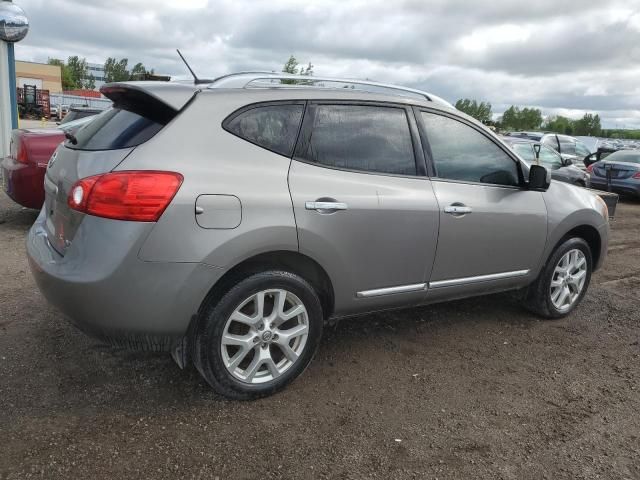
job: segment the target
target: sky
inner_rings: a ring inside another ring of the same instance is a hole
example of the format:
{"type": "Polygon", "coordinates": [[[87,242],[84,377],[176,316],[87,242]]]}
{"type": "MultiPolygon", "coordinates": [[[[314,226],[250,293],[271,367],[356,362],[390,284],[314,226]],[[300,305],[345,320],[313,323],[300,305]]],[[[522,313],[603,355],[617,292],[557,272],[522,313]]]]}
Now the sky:
{"type": "Polygon", "coordinates": [[[368,79],[419,88],[454,102],[459,98],[470,98],[492,102],[494,112],[500,113],[510,105],[537,107],[546,115],[564,115],[577,119],[587,112],[599,113],[605,128],[640,128],[640,0],[516,0],[467,1],[463,0],[279,0],[259,1],[237,0],[13,0],[25,10],[31,22],[28,37],[16,46],[16,58],[35,62],[77,55],[101,64],[107,57],[128,58],[130,66],[140,61],[158,73],[169,74],[176,78],[188,78],[188,73],[174,50],[179,47],[200,77],[211,77],[242,70],[279,70],[292,53],[302,63],[313,62],[315,75],[368,79]]]}

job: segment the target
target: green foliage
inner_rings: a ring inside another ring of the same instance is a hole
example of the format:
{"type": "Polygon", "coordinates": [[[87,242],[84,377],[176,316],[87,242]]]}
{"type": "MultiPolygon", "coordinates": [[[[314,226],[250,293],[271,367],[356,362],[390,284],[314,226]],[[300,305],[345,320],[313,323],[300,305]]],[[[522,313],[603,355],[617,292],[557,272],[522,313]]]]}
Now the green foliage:
{"type": "Polygon", "coordinates": [[[67,61],[66,67],[70,72],[71,75],[75,82],[76,88],[82,89],[86,88],[90,88],[91,84],[95,87],[95,81],[90,81],[86,59],[82,58],[82,59],[77,56],[70,56],[67,61]]]}
{"type": "Polygon", "coordinates": [[[148,72],[144,66],[141,62],[137,62],[131,70],[130,75],[130,79],[133,80],[144,80],[147,74],[147,73],[151,73],[153,72],[148,72]]]}
{"type": "Polygon", "coordinates": [[[572,119],[559,115],[557,116],[549,118],[543,127],[543,130],[563,134],[570,135],[574,135],[574,122],[572,119]]]}
{"type": "Polygon", "coordinates": [[[599,115],[596,114],[586,113],[582,119],[574,120],[561,116],[551,117],[544,126],[544,130],[556,133],[560,133],[569,135],[588,136],[601,136],[603,133],[601,126],[599,115]]]}
{"type": "Polygon", "coordinates": [[[106,61],[104,66],[105,70],[105,82],[109,83],[112,82],[117,82],[128,81],[130,78],[130,74],[127,68],[128,64],[128,59],[124,58],[125,59],[118,60],[115,58],[109,57],[106,61]]]}
{"type": "MultiPolygon", "coordinates": [[[[313,69],[314,67],[310,61],[306,67],[301,66],[293,54],[289,58],[285,63],[281,72],[290,74],[308,76],[312,76],[314,72],[313,69]]],[[[293,84],[297,82],[294,80],[282,80],[281,83],[286,84],[293,84]]]]}
{"type": "Polygon", "coordinates": [[[62,60],[54,58],[49,58],[47,63],[50,65],[55,65],[61,67],[61,74],[62,90],[72,90],[77,88],[75,77],[74,79],[71,72],[62,60]]]}
{"type": "Polygon", "coordinates": [[[525,107],[524,109],[511,105],[504,113],[501,120],[502,128],[506,130],[534,130],[539,129],[542,123],[542,115],[539,109],[525,107]]]}
{"type": "Polygon", "coordinates": [[[574,126],[575,135],[579,135],[600,136],[602,131],[600,119],[599,115],[596,114],[586,113],[582,119],[575,121],[574,126]]]}
{"type": "Polygon", "coordinates": [[[491,103],[483,101],[479,103],[475,100],[468,99],[460,99],[455,103],[455,108],[467,114],[485,124],[490,122],[492,117],[491,109],[492,109],[491,103]]]}

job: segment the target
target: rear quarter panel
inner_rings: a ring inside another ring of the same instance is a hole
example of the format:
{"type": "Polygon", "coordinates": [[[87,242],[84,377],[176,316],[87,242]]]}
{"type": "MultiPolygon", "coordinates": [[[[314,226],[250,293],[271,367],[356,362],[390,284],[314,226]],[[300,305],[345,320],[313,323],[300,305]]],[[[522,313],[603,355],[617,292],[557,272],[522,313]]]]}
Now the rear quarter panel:
{"type": "Polygon", "coordinates": [[[140,258],[147,261],[200,262],[219,267],[228,268],[254,255],[268,251],[285,250],[298,251],[296,227],[287,181],[290,159],[254,145],[227,132],[221,126],[223,120],[232,112],[251,101],[248,95],[223,95],[199,94],[187,108],[150,141],[138,147],[116,170],[145,169],[165,170],[179,172],[184,176],[184,182],[172,202],[151,232],[139,253],[140,258]],[[236,228],[221,229],[200,227],[196,221],[195,202],[199,195],[233,195],[241,201],[241,222],[236,228]]]}

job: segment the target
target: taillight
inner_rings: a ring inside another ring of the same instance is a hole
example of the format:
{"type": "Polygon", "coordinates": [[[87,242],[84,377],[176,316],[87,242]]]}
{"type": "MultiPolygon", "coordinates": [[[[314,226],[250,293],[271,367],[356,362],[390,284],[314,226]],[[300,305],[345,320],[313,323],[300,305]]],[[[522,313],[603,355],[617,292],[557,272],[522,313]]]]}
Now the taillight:
{"type": "Polygon", "coordinates": [[[19,137],[15,143],[15,152],[11,152],[11,156],[18,162],[24,164],[29,164],[28,157],[28,152],[23,138],[19,137]]]}
{"type": "Polygon", "coordinates": [[[592,173],[594,166],[594,164],[591,164],[586,168],[587,172],[592,173]]]}
{"type": "Polygon", "coordinates": [[[173,198],[181,185],[184,177],[176,172],[152,171],[120,171],[87,177],[76,182],[70,190],[67,201],[70,208],[90,215],[121,220],[153,222],[157,221],[173,198]]]}
{"type": "Polygon", "coordinates": [[[632,178],[635,179],[640,179],[640,172],[638,172],[634,174],[632,178]]]}

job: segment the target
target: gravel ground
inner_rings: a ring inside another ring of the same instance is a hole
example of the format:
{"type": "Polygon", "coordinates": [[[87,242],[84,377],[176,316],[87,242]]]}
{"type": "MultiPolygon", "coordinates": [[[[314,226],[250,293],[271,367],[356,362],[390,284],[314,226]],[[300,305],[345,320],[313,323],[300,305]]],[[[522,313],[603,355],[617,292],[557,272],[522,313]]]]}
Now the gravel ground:
{"type": "Polygon", "coordinates": [[[619,206],[606,267],[596,274],[586,300],[567,320],[544,322],[523,311],[506,294],[347,320],[327,329],[317,357],[305,374],[281,394],[255,402],[229,402],[214,395],[192,368],[181,372],[169,356],[111,349],[79,333],[41,297],[32,280],[24,253],[24,238],[37,213],[18,207],[0,192],[0,479],[29,478],[97,479],[130,478],[363,478],[640,479],[640,202],[627,201],[619,206]]]}

